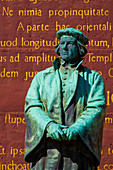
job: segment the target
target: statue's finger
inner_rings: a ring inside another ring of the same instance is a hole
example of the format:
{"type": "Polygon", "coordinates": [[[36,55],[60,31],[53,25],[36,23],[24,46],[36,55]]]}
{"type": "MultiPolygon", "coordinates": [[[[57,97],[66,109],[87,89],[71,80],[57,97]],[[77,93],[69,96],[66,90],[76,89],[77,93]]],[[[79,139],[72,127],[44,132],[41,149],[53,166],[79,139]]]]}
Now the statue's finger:
{"type": "Polygon", "coordinates": [[[65,135],[67,133],[67,129],[64,129],[62,130],[65,135]]]}
{"type": "Polygon", "coordinates": [[[69,128],[67,127],[69,126],[60,125],[60,128],[63,129],[69,128]]]}
{"type": "Polygon", "coordinates": [[[61,136],[63,136],[64,133],[59,127],[58,131],[61,136]]]}
{"type": "Polygon", "coordinates": [[[68,137],[69,142],[72,138],[73,134],[73,133],[70,132],[69,136],[68,137]]]}
{"type": "Polygon", "coordinates": [[[53,133],[54,139],[57,140],[61,141],[61,137],[58,131],[57,131],[53,133]]]}
{"type": "Polygon", "coordinates": [[[66,136],[69,138],[70,133],[69,128],[66,133],[66,136]]]}

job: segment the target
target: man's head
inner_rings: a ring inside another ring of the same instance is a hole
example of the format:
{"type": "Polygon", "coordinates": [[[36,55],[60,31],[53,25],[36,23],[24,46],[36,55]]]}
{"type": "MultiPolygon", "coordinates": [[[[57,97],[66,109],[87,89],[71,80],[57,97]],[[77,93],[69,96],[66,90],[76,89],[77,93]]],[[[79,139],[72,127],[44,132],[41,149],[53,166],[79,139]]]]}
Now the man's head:
{"type": "Polygon", "coordinates": [[[66,60],[70,60],[75,58],[78,59],[82,57],[87,53],[87,49],[83,46],[87,44],[88,44],[88,38],[81,32],[73,28],[65,28],[67,29],[62,29],[57,32],[57,38],[60,39],[60,43],[56,46],[56,48],[55,52],[59,55],[60,55],[62,59],[66,60]]]}
{"type": "Polygon", "coordinates": [[[73,58],[78,58],[79,56],[79,50],[76,39],[72,36],[65,35],[64,34],[61,38],[60,42],[59,51],[61,58],[67,61],[70,60],[75,59],[73,58]]]}

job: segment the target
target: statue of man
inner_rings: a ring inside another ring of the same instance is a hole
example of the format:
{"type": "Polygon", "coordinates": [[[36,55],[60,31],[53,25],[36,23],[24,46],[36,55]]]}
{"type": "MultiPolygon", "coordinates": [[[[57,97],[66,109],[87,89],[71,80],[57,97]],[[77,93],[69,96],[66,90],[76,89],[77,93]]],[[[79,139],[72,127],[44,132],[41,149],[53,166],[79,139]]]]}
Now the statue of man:
{"type": "Polygon", "coordinates": [[[100,162],[102,142],[102,135],[106,104],[105,103],[105,95],[104,82],[102,76],[98,73],[92,70],[82,66],[83,58],[87,52],[85,45],[88,44],[88,38],[81,32],[73,28],[65,28],[67,29],[62,29],[57,32],[57,38],[60,39],[60,43],[56,47],[56,53],[61,56],[53,61],[53,66],[37,73],[34,78],[28,91],[25,101],[25,112],[26,126],[25,151],[25,161],[30,163],[31,170],[96,170],[100,162]]]}

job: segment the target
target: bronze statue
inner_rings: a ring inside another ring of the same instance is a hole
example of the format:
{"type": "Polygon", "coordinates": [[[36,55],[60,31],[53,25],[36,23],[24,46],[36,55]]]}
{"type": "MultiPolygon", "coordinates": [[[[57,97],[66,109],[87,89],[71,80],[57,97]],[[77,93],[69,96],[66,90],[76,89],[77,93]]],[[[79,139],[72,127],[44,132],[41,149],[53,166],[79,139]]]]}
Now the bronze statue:
{"type": "Polygon", "coordinates": [[[92,170],[96,170],[100,162],[102,142],[102,137],[103,125],[105,114],[106,103],[105,102],[105,95],[104,82],[102,76],[98,73],[92,70],[82,66],[83,58],[87,52],[85,46],[88,42],[88,38],[81,32],[73,28],[68,28],[57,31],[57,38],[60,39],[60,43],[56,47],[56,53],[61,56],[53,61],[53,66],[36,74],[32,82],[27,94],[25,101],[25,112],[26,126],[25,149],[25,161],[30,163],[31,169],[36,170],[92,170]]]}

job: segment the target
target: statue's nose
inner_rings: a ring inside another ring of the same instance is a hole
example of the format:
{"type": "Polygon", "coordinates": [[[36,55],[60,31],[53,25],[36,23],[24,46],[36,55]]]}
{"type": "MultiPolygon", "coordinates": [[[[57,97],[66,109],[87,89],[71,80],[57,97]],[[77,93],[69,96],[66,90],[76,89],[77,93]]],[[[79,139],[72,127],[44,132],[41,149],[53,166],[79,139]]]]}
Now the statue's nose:
{"type": "Polygon", "coordinates": [[[63,47],[63,49],[67,49],[67,44],[66,41],[63,47]]]}

